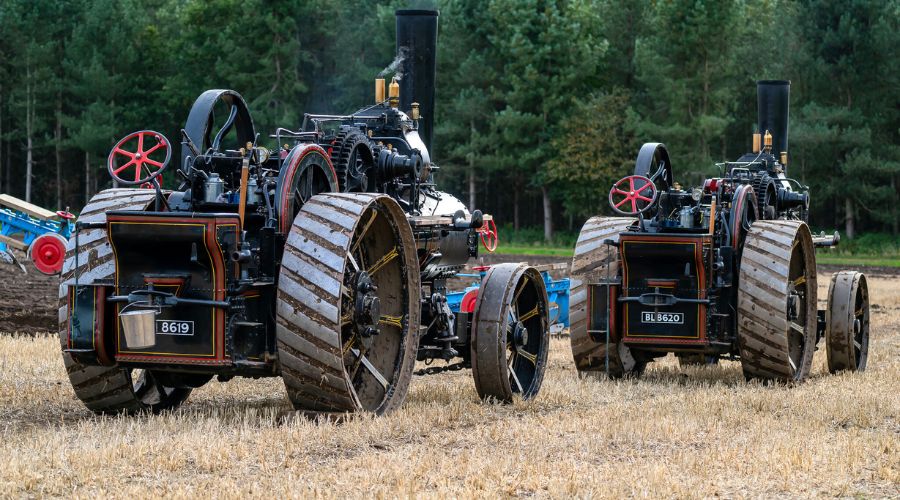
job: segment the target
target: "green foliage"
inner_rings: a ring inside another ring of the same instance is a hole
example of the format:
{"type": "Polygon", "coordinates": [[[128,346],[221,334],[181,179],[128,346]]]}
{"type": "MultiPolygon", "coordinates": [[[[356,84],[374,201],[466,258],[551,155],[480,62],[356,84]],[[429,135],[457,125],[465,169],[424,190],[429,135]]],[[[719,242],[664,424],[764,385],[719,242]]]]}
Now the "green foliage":
{"type": "MultiPolygon", "coordinates": [[[[373,80],[394,58],[395,8],[440,8],[435,149],[439,186],[501,220],[525,227],[543,224],[545,199],[552,210],[551,223],[574,233],[586,217],[607,212],[606,198],[610,183],[629,172],[641,143],[664,142],[672,153],[676,179],[687,186],[717,172],[713,164],[747,152],[756,119],[755,79],[791,79],[792,101],[789,174],[811,187],[813,224],[828,229],[855,224],[858,234],[877,231],[900,235],[900,57],[900,0],[665,0],[383,0],[10,0],[0,3],[0,189],[22,197],[27,144],[32,146],[35,202],[52,206],[57,150],[63,163],[62,205],[80,206],[86,193],[109,185],[103,164],[110,147],[122,135],[139,128],[157,129],[176,141],[193,99],[208,88],[233,88],[247,99],[263,143],[276,126],[298,127],[304,113],[345,113],[372,103],[373,80]],[[59,145],[54,138],[58,122],[63,134],[59,145]],[[84,158],[92,162],[85,180],[84,158]]],[[[512,238],[525,244],[546,239],[523,229],[512,238]]],[[[571,243],[571,233],[550,238],[553,243],[571,243]]]]}
{"type": "Polygon", "coordinates": [[[623,176],[628,174],[634,169],[634,152],[637,146],[627,126],[627,115],[630,96],[627,91],[617,89],[609,93],[591,95],[588,100],[575,106],[567,120],[562,124],[561,133],[553,139],[551,146],[557,153],[548,163],[548,174],[551,180],[562,188],[564,209],[580,218],[587,218],[593,215],[609,212],[607,200],[610,185],[623,176]]]}

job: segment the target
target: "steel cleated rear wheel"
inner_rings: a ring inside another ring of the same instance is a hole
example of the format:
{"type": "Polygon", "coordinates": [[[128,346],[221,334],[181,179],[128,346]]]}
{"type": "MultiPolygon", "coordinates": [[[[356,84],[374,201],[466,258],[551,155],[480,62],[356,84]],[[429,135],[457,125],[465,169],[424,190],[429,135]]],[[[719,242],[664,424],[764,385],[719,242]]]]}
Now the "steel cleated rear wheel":
{"type": "Polygon", "coordinates": [[[816,275],[814,250],[810,232],[806,224],[796,220],[756,221],[747,233],[740,266],[738,290],[738,335],[741,363],[746,377],[769,380],[800,381],[808,376],[815,348],[817,322],[816,303],[816,275]]]}
{"type": "MultiPolygon", "coordinates": [[[[635,220],[628,217],[593,217],[586,222],[582,229],[576,244],[570,279],[570,341],[576,368],[581,376],[593,376],[598,377],[606,373],[606,340],[594,338],[588,331],[588,285],[592,280],[603,279],[608,275],[613,279],[620,275],[618,250],[615,245],[606,246],[603,242],[608,239],[618,242],[619,234],[626,230],[635,220]]],[[[627,346],[612,339],[609,351],[609,377],[614,378],[641,374],[647,362],[639,356],[635,357],[627,346]]]]}
{"type": "Polygon", "coordinates": [[[527,400],[538,394],[546,367],[549,343],[549,304],[542,277],[536,269],[523,263],[515,264],[508,263],[493,266],[489,269],[481,285],[473,313],[472,370],[477,392],[482,399],[493,398],[505,402],[511,402],[515,394],[527,400]]]}
{"type": "Polygon", "coordinates": [[[865,274],[853,271],[840,271],[832,275],[829,287],[826,314],[826,332],[825,337],[828,369],[831,374],[842,370],[862,371],[866,368],[869,344],[869,298],[865,274]]]}
{"type": "Polygon", "coordinates": [[[412,232],[401,208],[390,197],[376,194],[335,194],[318,194],[304,204],[294,221],[286,243],[279,277],[276,310],[276,328],[281,374],[294,408],[302,411],[339,413],[363,411],[385,414],[399,407],[405,398],[415,362],[420,316],[420,291],[418,265],[412,232]]]}
{"type": "MultiPolygon", "coordinates": [[[[133,414],[142,411],[158,412],[177,407],[186,400],[191,392],[190,388],[172,387],[162,383],[149,371],[128,369],[118,366],[106,366],[86,365],[76,361],[64,350],[63,357],[67,373],[76,395],[91,411],[104,414],[123,413],[133,414]]],[[[82,230],[69,239],[59,287],[59,336],[62,350],[67,348],[67,335],[70,318],[68,308],[68,287],[74,286],[76,274],[80,283],[87,283],[99,279],[113,279],[115,271],[115,264],[111,247],[104,228],[82,230]],[[76,239],[78,246],[76,267],[76,239]]],[[[138,189],[109,189],[96,194],[83,209],[78,220],[93,223],[106,221],[106,212],[116,210],[146,210],[153,202],[155,194],[152,190],[138,189]]]]}

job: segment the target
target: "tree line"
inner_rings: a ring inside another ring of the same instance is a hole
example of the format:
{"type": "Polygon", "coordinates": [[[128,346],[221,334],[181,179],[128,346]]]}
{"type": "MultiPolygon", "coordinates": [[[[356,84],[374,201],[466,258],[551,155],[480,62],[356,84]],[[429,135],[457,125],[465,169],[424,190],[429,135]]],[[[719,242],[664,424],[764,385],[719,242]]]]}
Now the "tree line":
{"type": "Polygon", "coordinates": [[[677,180],[686,186],[718,172],[715,163],[733,159],[749,150],[756,117],[756,79],[791,79],[790,175],[811,187],[813,228],[841,228],[850,236],[862,230],[900,234],[900,91],[900,0],[871,1],[859,0],[440,0],[436,2],[329,0],[6,0],[0,4],[0,190],[51,208],[80,208],[93,193],[110,185],[104,164],[111,145],[128,132],[150,127],[176,141],[193,99],[208,88],[234,88],[247,99],[257,128],[265,135],[278,126],[297,127],[305,112],[347,113],[373,101],[373,79],[394,57],[394,9],[409,7],[437,7],[440,11],[435,148],[439,186],[516,228],[541,225],[548,240],[557,229],[576,230],[587,216],[608,212],[605,199],[611,182],[629,173],[642,142],[664,142],[670,150],[677,180]]]}

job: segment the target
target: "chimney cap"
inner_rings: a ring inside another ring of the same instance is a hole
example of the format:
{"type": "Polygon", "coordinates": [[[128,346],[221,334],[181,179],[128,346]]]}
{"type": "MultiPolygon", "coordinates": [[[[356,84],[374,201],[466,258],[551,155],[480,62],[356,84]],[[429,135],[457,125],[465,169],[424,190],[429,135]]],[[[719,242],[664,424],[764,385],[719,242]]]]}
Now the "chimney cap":
{"type": "Polygon", "coordinates": [[[755,83],[765,85],[789,85],[791,84],[790,80],[759,80],[755,83]]]}
{"type": "Polygon", "coordinates": [[[439,16],[439,10],[423,9],[399,9],[395,11],[395,16],[439,16]]]}

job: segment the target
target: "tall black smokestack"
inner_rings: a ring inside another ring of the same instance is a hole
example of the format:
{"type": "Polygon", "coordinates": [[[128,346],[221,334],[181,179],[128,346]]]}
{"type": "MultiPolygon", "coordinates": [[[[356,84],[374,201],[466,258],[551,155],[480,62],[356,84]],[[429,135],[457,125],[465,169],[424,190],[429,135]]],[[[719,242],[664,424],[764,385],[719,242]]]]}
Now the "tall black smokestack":
{"type": "Polygon", "coordinates": [[[438,21],[438,10],[396,10],[397,53],[405,55],[400,66],[400,110],[409,113],[412,102],[418,102],[422,118],[419,121],[419,134],[428,149],[432,151],[433,128],[435,108],[436,48],[438,21]]]}
{"type": "Polygon", "coordinates": [[[788,150],[789,106],[790,81],[782,80],[763,80],[757,82],[758,96],[758,132],[764,135],[767,129],[772,136],[772,154],[778,157],[780,153],[788,150]]]}

